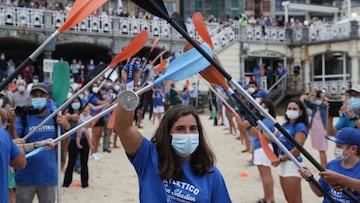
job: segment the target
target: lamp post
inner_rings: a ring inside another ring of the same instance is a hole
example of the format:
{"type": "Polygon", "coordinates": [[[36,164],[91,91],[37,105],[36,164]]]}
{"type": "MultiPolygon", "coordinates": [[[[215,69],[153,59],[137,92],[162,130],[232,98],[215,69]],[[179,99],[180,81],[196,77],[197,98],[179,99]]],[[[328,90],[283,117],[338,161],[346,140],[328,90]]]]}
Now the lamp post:
{"type": "Polygon", "coordinates": [[[245,60],[247,57],[247,52],[249,49],[249,44],[247,43],[241,42],[240,45],[240,79],[244,84],[245,80],[245,60]]]}
{"type": "Polygon", "coordinates": [[[356,12],[354,12],[351,14],[350,29],[350,39],[353,39],[358,38],[358,33],[359,35],[358,28],[359,27],[357,19],[358,15],[356,12]]]}

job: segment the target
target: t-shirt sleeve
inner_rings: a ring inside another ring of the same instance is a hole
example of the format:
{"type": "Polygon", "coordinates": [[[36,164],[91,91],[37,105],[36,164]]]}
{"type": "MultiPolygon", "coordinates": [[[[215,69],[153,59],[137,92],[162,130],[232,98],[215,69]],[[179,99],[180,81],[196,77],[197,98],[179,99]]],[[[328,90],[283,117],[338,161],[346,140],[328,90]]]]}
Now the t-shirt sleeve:
{"type": "Polygon", "coordinates": [[[296,125],[295,132],[295,134],[299,132],[304,132],[307,138],[308,134],[308,129],[304,123],[298,123],[300,124],[296,125]]]}
{"type": "Polygon", "coordinates": [[[142,143],[138,151],[135,156],[130,156],[127,154],[129,161],[131,162],[135,169],[139,177],[141,177],[144,175],[145,171],[146,168],[148,164],[147,163],[151,160],[151,155],[153,154],[152,150],[156,150],[154,145],[147,139],[144,136],[142,139],[142,143]]]}
{"type": "Polygon", "coordinates": [[[211,201],[211,202],[218,203],[228,203],[232,202],[229,194],[224,180],[222,175],[219,170],[215,167],[214,168],[213,181],[213,186],[211,194],[212,194],[211,201]]]}
{"type": "Polygon", "coordinates": [[[10,134],[6,131],[4,131],[6,135],[4,136],[8,139],[7,140],[11,146],[10,151],[10,160],[12,160],[16,159],[19,155],[20,154],[20,150],[17,146],[12,140],[10,134]]]}

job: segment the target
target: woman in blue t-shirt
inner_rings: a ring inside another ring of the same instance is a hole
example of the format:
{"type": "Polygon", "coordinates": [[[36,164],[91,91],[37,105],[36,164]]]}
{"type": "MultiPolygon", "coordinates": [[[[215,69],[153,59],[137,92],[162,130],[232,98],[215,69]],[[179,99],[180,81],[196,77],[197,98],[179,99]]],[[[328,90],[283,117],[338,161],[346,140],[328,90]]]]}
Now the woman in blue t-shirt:
{"type": "MultiPolygon", "coordinates": [[[[89,172],[88,171],[88,162],[90,146],[85,136],[84,131],[80,140],[80,144],[82,145],[82,149],[77,147],[76,140],[77,132],[76,132],[70,136],[70,142],[68,146],[68,152],[69,158],[66,170],[64,176],[63,187],[69,187],[72,181],[72,177],[74,169],[78,156],[80,154],[81,171],[80,169],[81,181],[81,186],[84,188],[88,187],[89,172]]],[[[76,97],[69,106],[66,112],[66,116],[72,128],[77,126],[81,110],[83,106],[80,97],[76,97]]]]}
{"type": "Polygon", "coordinates": [[[149,140],[144,137],[140,133],[135,127],[132,120],[134,111],[125,111],[119,104],[116,113],[116,131],[120,138],[123,147],[135,169],[138,176],[139,182],[140,192],[139,196],[140,202],[165,202],[169,203],[178,202],[225,203],[231,202],[224,180],[221,173],[215,165],[215,157],[206,140],[202,125],[194,107],[190,106],[177,105],[168,110],[162,119],[153,137],[149,140]]]}
{"type": "MultiPolygon", "coordinates": [[[[301,177],[298,171],[298,168],[295,163],[291,161],[285,152],[279,148],[278,151],[279,156],[279,160],[273,163],[274,166],[279,166],[279,170],[280,182],[285,198],[287,202],[296,203],[302,203],[301,181],[301,177]]],[[[285,122],[281,127],[286,130],[299,144],[303,146],[307,137],[308,133],[308,128],[309,124],[307,112],[303,103],[299,99],[289,100],[285,116],[285,122]]],[[[302,158],[300,156],[300,152],[283,134],[279,133],[278,138],[280,141],[295,158],[300,162],[302,162],[302,158]]]]}

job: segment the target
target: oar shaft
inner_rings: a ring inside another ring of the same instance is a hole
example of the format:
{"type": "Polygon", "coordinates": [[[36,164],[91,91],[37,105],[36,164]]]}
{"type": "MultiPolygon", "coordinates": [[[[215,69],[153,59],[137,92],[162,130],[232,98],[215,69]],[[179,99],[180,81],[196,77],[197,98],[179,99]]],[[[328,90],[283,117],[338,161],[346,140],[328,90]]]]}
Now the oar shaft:
{"type": "Polygon", "coordinates": [[[107,67],[97,75],[90,81],[69,98],[59,107],[46,118],[30,132],[23,138],[25,140],[29,138],[31,136],[41,127],[49,121],[55,116],[57,115],[57,113],[61,111],[73,101],[79,95],[85,90],[90,87],[90,85],[103,75],[107,70],[108,72],[109,67],[107,67]]]}

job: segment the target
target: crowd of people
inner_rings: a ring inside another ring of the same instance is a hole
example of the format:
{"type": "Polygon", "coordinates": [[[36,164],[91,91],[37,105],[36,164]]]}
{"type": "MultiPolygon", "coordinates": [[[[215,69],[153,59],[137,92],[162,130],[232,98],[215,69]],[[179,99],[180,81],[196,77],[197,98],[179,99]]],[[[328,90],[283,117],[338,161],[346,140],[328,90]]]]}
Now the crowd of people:
{"type": "MultiPolygon", "coordinates": [[[[117,136],[139,177],[140,201],[144,203],[150,196],[161,202],[195,199],[199,202],[232,202],[220,170],[215,165],[215,155],[209,147],[197,112],[199,92],[198,83],[186,83],[182,91],[178,91],[174,83],[166,83],[157,86],[140,95],[140,105],[133,111],[126,110],[119,105],[116,110],[88,124],[62,141],[62,168],[64,172],[63,187],[70,187],[74,171],[79,171],[81,178],[81,187],[88,188],[90,176],[88,166],[89,159],[96,161],[102,159],[99,149],[106,153],[111,153],[111,147],[118,147],[117,136]],[[154,136],[149,140],[138,133],[147,112],[150,124],[157,127],[154,136]]],[[[302,151],[286,136],[291,136],[300,146],[304,146],[307,138],[311,137],[312,147],[318,151],[320,163],[326,170],[320,173],[320,185],[329,195],[320,192],[313,182],[308,183],[315,194],[324,197],[324,202],[330,201],[329,196],[337,201],[351,201],[338,184],[350,187],[354,192],[355,198],[360,199],[358,187],[354,187],[360,178],[358,171],[360,166],[359,158],[360,138],[360,85],[355,85],[345,92],[345,98],[340,109],[337,122],[333,123],[334,114],[329,114],[329,99],[324,91],[314,89],[309,93],[288,101],[285,110],[285,121],[281,126],[289,135],[276,128],[266,114],[276,117],[278,109],[267,98],[267,92],[260,87],[255,79],[246,84],[242,84],[252,98],[242,97],[241,103],[220,87],[216,87],[216,100],[210,103],[216,114],[210,118],[218,121],[214,125],[226,127],[236,140],[245,145],[243,152],[253,154],[249,164],[257,166],[261,179],[265,196],[257,202],[275,202],[273,168],[278,168],[280,184],[285,198],[288,202],[302,202],[301,179],[310,180],[311,173],[303,163],[302,151]],[[334,154],[336,160],[327,161],[327,139],[336,143],[334,154]],[[284,147],[279,147],[257,121],[261,121],[284,147]],[[270,159],[268,148],[277,159],[270,159]],[[261,143],[262,135],[268,143],[261,143]],[[254,102],[258,103],[262,108],[257,108],[254,102]],[[254,115],[248,113],[248,108],[254,115]]],[[[6,200],[10,196],[12,201],[23,202],[32,202],[36,194],[39,201],[55,202],[58,173],[53,140],[58,136],[58,129],[63,133],[88,120],[117,102],[117,95],[125,90],[137,91],[147,81],[142,81],[141,58],[133,57],[122,69],[121,76],[114,80],[102,77],[92,83],[90,87],[73,100],[63,113],[50,120],[30,137],[26,136],[58,107],[52,96],[52,81],[40,80],[34,76],[28,82],[23,74],[14,79],[0,95],[1,106],[0,113],[2,129],[0,143],[9,154],[2,167],[5,185],[1,186],[1,196],[6,200]],[[26,159],[24,154],[44,145],[48,151],[26,159]],[[17,168],[15,172],[10,166],[17,168]]],[[[84,75],[88,75],[97,68],[92,59],[83,71],[77,61],[74,59],[70,67],[71,72],[69,98],[84,85],[84,75]]]]}

